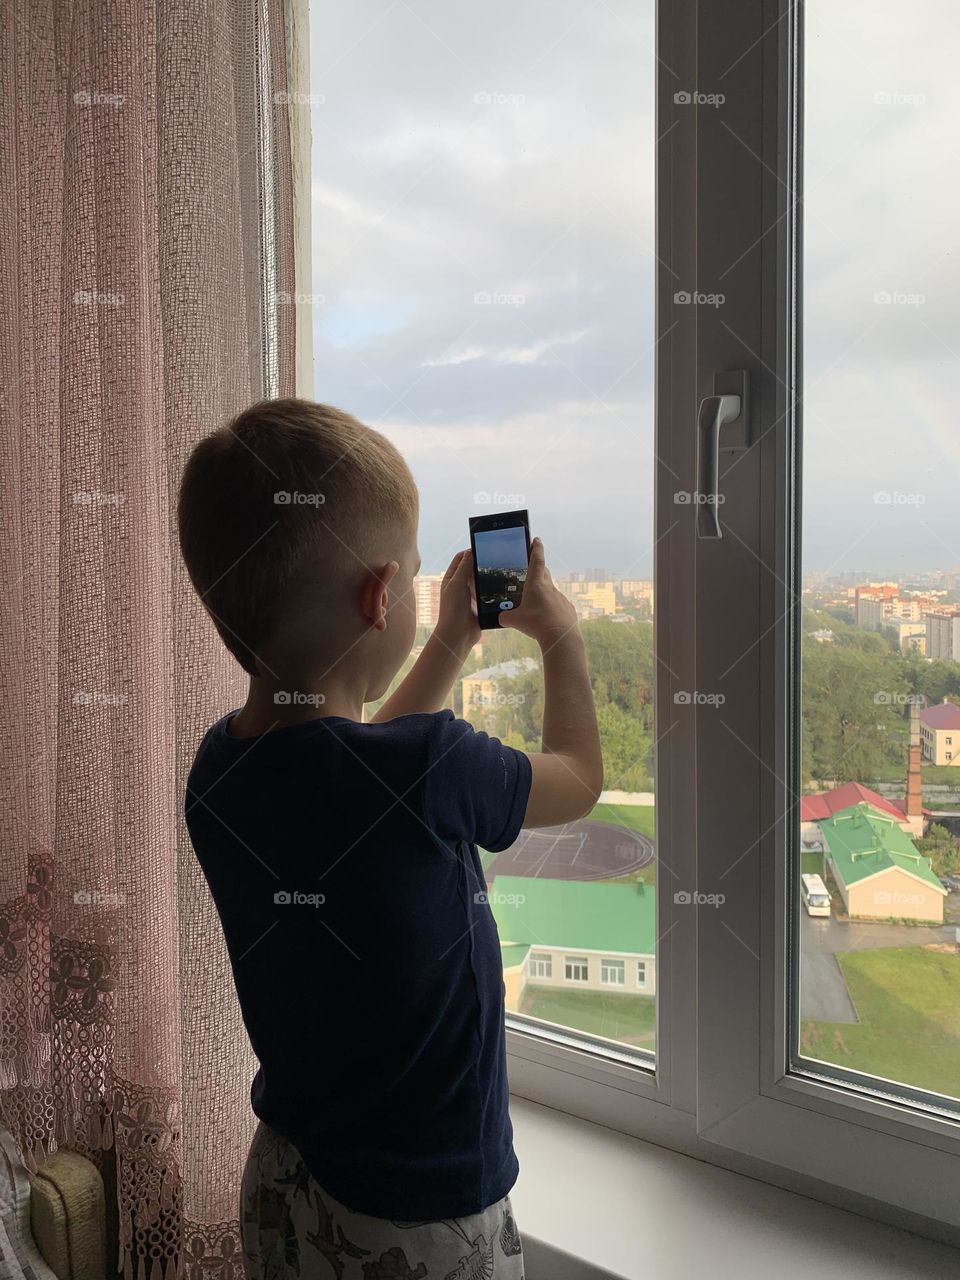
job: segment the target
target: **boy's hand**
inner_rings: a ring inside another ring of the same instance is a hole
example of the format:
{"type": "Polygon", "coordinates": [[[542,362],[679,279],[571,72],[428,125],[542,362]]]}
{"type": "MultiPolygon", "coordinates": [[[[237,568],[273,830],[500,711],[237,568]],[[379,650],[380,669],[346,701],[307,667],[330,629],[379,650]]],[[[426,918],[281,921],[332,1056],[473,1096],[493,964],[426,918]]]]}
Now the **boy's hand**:
{"type": "Polygon", "coordinates": [[[469,648],[480,640],[481,633],[473,601],[473,561],[471,550],[462,550],[455,555],[442,579],[438,619],[434,634],[450,648],[458,651],[465,646],[469,648]]]}
{"type": "Polygon", "coordinates": [[[545,563],[543,544],[540,538],[534,538],[531,544],[530,557],[520,605],[515,609],[502,612],[499,616],[499,625],[503,628],[513,628],[532,638],[543,648],[550,646],[567,633],[579,634],[576,610],[572,602],[555,585],[545,563]]]}

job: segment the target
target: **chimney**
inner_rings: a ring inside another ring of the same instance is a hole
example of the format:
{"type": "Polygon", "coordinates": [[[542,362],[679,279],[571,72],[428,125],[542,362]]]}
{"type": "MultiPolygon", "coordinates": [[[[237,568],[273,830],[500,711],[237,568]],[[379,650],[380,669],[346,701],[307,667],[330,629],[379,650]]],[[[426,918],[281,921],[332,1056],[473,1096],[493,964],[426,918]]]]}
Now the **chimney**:
{"type": "Polygon", "coordinates": [[[910,703],[910,723],[908,757],[907,786],[905,810],[907,818],[918,820],[922,826],[921,744],[919,702],[915,700],[910,703]]]}

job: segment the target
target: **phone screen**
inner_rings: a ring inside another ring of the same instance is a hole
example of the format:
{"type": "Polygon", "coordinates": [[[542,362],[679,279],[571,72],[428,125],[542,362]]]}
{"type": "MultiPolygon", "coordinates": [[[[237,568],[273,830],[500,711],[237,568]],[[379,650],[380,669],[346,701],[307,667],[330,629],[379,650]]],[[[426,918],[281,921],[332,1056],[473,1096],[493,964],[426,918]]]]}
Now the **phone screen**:
{"type": "MultiPolygon", "coordinates": [[[[517,607],[521,601],[528,563],[528,536],[526,524],[521,523],[496,527],[472,529],[475,566],[478,616],[482,626],[496,626],[498,613],[517,607]]],[[[489,523],[496,523],[493,517],[489,523]]]]}

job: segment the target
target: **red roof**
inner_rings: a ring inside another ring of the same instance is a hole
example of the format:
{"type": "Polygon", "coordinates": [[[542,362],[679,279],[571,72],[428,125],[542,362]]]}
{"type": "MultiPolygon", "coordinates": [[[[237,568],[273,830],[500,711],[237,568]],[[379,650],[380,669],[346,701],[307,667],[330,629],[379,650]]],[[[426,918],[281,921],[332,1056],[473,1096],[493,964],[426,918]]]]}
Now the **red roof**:
{"type": "Polygon", "coordinates": [[[943,703],[920,710],[920,720],[929,727],[935,729],[955,729],[960,730],[960,706],[952,703],[943,703]]]}
{"type": "Polygon", "coordinates": [[[841,810],[863,802],[903,823],[905,815],[903,810],[871,789],[857,782],[848,782],[828,792],[802,796],[800,802],[800,822],[815,821],[829,818],[841,810]]]}

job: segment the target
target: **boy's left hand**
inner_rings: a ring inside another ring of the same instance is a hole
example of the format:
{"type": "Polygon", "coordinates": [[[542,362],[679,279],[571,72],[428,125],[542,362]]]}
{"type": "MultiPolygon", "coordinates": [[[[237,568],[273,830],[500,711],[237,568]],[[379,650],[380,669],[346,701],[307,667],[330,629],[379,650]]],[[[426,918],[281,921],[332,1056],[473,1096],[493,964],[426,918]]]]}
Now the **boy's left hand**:
{"type": "Polygon", "coordinates": [[[473,596],[473,565],[472,552],[468,549],[460,551],[455,555],[443,577],[441,584],[439,611],[435,634],[452,649],[457,650],[477,644],[481,636],[481,630],[477,619],[473,596]]]}

